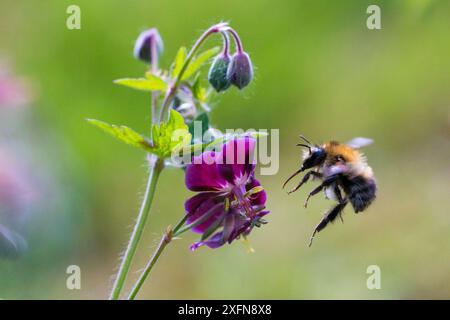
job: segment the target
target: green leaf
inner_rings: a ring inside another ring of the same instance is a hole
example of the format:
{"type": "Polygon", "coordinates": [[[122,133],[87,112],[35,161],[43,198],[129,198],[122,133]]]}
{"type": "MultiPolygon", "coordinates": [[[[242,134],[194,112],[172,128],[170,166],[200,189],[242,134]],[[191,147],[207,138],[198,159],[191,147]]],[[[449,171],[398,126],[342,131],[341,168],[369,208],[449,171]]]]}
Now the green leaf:
{"type": "Polygon", "coordinates": [[[164,80],[163,78],[150,72],[146,72],[146,79],[153,83],[154,85],[162,87],[163,89],[160,90],[166,90],[168,85],[164,80]]]}
{"type": "Polygon", "coordinates": [[[188,127],[185,123],[183,117],[176,110],[170,109],[170,116],[168,122],[164,122],[159,125],[153,125],[152,130],[153,152],[162,158],[167,158],[171,156],[172,152],[176,152],[181,148],[190,144],[192,135],[189,132],[188,127]]]}
{"type": "Polygon", "coordinates": [[[143,149],[150,152],[154,152],[150,142],[143,136],[136,132],[130,128],[125,126],[120,126],[112,125],[102,121],[94,119],[87,119],[88,122],[110,134],[114,137],[126,143],[135,147],[143,149]]]}
{"type": "Polygon", "coordinates": [[[172,77],[175,78],[177,77],[186,59],[187,54],[187,50],[186,47],[181,47],[178,51],[173,64],[172,73],[172,77]]]}
{"type": "Polygon", "coordinates": [[[193,95],[195,99],[201,103],[206,103],[207,99],[207,92],[206,88],[202,87],[200,79],[200,77],[197,77],[192,88],[193,95]]]}
{"type": "Polygon", "coordinates": [[[183,75],[182,80],[185,80],[196,73],[202,66],[207,61],[218,53],[220,49],[219,47],[215,47],[208,50],[207,50],[200,54],[192,61],[191,62],[183,75]]]}
{"type": "Polygon", "coordinates": [[[173,110],[170,110],[170,116],[168,121],[160,124],[159,126],[155,124],[152,127],[152,142],[128,127],[112,125],[95,119],[87,119],[88,122],[100,128],[119,140],[131,145],[145,150],[156,155],[161,158],[167,158],[171,156],[173,152],[179,152],[178,150],[190,144],[191,140],[191,136],[182,116],[177,112],[173,110]]]}
{"type": "Polygon", "coordinates": [[[115,80],[114,83],[135,89],[139,90],[150,91],[161,91],[166,90],[167,84],[160,78],[155,75],[147,73],[147,78],[126,78],[115,80]]]}

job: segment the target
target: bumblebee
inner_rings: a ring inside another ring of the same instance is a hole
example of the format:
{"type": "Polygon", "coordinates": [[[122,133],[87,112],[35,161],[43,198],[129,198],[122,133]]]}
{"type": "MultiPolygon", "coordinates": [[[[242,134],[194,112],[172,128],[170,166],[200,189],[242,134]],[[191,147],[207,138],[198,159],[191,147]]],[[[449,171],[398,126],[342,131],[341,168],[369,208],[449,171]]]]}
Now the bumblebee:
{"type": "Polygon", "coordinates": [[[299,136],[304,141],[296,145],[306,149],[303,155],[303,160],[300,169],[290,176],[283,185],[283,189],[289,181],[300,173],[310,169],[303,177],[296,187],[287,193],[290,194],[296,191],[312,177],[320,180],[321,184],[309,193],[304,205],[306,207],[310,198],[323,190],[326,198],[337,201],[337,205],[332,208],[325,214],[315,228],[310,239],[309,246],[311,246],[315,235],[326,227],[329,223],[334,221],[338,216],[342,219],[342,212],[349,202],[356,214],[363,211],[375,200],[377,187],[372,169],[368,166],[366,157],[356,149],[372,144],[373,140],[366,138],[355,138],[344,144],[336,141],[331,141],[327,143],[320,145],[313,144],[302,135],[299,136]]]}

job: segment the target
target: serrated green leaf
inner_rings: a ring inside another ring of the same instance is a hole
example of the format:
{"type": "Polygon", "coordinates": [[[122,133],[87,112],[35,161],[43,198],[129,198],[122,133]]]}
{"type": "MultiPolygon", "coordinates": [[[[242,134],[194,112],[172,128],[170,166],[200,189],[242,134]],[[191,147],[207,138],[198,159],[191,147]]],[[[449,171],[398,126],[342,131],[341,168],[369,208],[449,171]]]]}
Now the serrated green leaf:
{"type": "Polygon", "coordinates": [[[218,53],[220,49],[219,47],[215,47],[201,53],[192,61],[191,62],[186,70],[183,75],[182,80],[186,80],[187,79],[196,73],[202,66],[207,61],[218,53]]]}
{"type": "Polygon", "coordinates": [[[147,74],[147,78],[128,78],[118,79],[114,81],[114,83],[135,89],[139,90],[148,91],[161,91],[166,90],[167,84],[160,78],[155,75],[147,74]]]}
{"type": "Polygon", "coordinates": [[[187,52],[187,51],[186,47],[181,47],[178,51],[173,64],[172,73],[172,77],[175,78],[176,78],[179,73],[180,72],[185,60],[186,60],[187,52]]]}
{"type": "Polygon", "coordinates": [[[172,152],[174,152],[178,149],[190,144],[192,135],[189,132],[188,127],[185,123],[183,117],[176,110],[170,109],[170,115],[169,120],[160,124],[159,126],[155,124],[152,128],[152,138],[154,150],[152,152],[163,158],[167,158],[171,156],[172,152]]]}
{"type": "Polygon", "coordinates": [[[143,136],[136,132],[132,129],[128,127],[124,126],[120,126],[112,125],[102,121],[94,119],[87,119],[88,122],[110,134],[114,137],[126,143],[135,147],[143,149],[150,152],[153,152],[153,149],[149,141],[143,136]]]}

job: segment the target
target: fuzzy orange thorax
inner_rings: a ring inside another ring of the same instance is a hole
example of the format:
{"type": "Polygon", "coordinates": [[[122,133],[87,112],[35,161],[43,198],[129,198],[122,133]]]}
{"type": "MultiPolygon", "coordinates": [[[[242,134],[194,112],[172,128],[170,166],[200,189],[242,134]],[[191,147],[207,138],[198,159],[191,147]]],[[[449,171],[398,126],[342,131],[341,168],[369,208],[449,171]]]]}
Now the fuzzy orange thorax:
{"type": "Polygon", "coordinates": [[[341,144],[341,143],[334,141],[332,141],[327,143],[322,146],[325,150],[327,154],[327,160],[331,162],[339,157],[341,157],[345,162],[350,163],[356,162],[360,160],[361,156],[359,152],[356,150],[345,144],[341,144]]]}

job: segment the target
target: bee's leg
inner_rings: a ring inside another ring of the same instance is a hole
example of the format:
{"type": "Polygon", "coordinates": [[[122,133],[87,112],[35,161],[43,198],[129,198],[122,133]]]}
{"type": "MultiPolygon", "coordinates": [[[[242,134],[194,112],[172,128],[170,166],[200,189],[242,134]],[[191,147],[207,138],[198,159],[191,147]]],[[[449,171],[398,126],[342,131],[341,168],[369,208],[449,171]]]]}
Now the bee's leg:
{"type": "Polygon", "coordinates": [[[319,173],[315,171],[308,171],[310,172],[306,173],[300,182],[295,188],[288,192],[288,194],[290,194],[298,190],[302,185],[308,181],[311,175],[313,175],[315,177],[319,177],[323,176],[319,173]]]}
{"type": "Polygon", "coordinates": [[[284,183],[282,187],[283,189],[287,183],[293,178],[299,174],[304,170],[302,169],[300,169],[298,170],[291,175],[284,183]]]}
{"type": "MultiPolygon", "coordinates": [[[[344,202],[345,201],[342,197],[341,191],[338,185],[339,184],[335,184],[333,189],[336,196],[340,204],[344,202]]],[[[342,223],[344,223],[344,221],[342,217],[342,209],[339,213],[339,217],[340,217],[342,223]]]]}
{"type": "Polygon", "coordinates": [[[330,211],[324,215],[322,219],[319,223],[315,228],[312,235],[311,234],[309,245],[310,247],[312,244],[312,242],[316,234],[317,233],[324,229],[328,224],[329,223],[334,221],[338,215],[340,215],[347,204],[347,200],[343,200],[343,202],[337,205],[330,211]]]}
{"type": "Polygon", "coordinates": [[[312,178],[322,178],[323,176],[323,174],[316,171],[311,171],[311,173],[314,177],[312,178]]]}
{"type": "Polygon", "coordinates": [[[307,208],[308,202],[311,196],[315,195],[321,191],[325,186],[322,184],[320,185],[311,191],[308,195],[306,200],[304,204],[304,207],[307,208]]]}
{"type": "Polygon", "coordinates": [[[305,202],[304,207],[306,208],[308,204],[308,202],[311,196],[315,195],[321,191],[324,190],[322,189],[329,186],[337,180],[337,176],[333,176],[326,179],[326,180],[322,182],[322,184],[317,187],[310,192],[305,202]]]}

